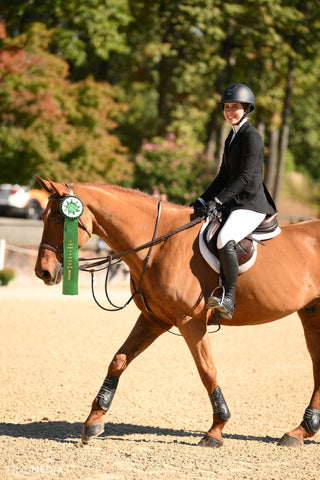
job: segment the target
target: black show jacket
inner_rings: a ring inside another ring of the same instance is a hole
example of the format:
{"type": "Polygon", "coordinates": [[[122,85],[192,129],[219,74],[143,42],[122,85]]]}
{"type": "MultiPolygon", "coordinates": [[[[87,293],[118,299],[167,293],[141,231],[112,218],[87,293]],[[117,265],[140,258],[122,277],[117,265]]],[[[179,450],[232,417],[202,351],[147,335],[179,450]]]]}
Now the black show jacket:
{"type": "Polygon", "coordinates": [[[207,189],[201,196],[206,202],[212,200],[216,197],[223,205],[227,210],[246,209],[261,213],[273,215],[276,211],[276,207],[263,181],[264,144],[260,133],[247,120],[241,127],[235,136],[230,146],[229,144],[233,134],[233,130],[231,130],[225,142],[224,153],[220,169],[218,174],[207,189]]]}

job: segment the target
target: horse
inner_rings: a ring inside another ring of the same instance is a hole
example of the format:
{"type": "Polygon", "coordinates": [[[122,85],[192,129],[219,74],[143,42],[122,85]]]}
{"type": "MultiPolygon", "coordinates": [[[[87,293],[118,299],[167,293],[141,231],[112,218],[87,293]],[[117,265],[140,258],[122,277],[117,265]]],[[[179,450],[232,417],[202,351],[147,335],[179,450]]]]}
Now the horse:
{"type": "MultiPolygon", "coordinates": [[[[134,296],[134,301],[140,312],[132,331],[110,362],[104,382],[92,403],[92,407],[83,427],[82,440],[84,445],[104,431],[104,416],[110,408],[120,377],[130,363],[166,331],[176,327],[186,342],[212,406],[213,423],[198,445],[215,448],[223,445],[222,431],[230,417],[228,406],[217,380],[217,371],[210,346],[208,326],[213,323],[215,311],[206,307],[208,297],[218,282],[218,274],[211,269],[200,254],[198,238],[202,220],[187,229],[181,228],[194,218],[193,208],[163,201],[161,215],[158,219],[158,237],[164,240],[154,243],[152,250],[138,247],[153,239],[159,204],[157,199],[143,192],[114,185],[82,183],[59,183],[37,177],[40,184],[50,195],[46,209],[43,214],[43,232],[35,267],[35,274],[47,285],[55,285],[61,281],[63,269],[63,218],[59,206],[61,199],[73,193],[85,205],[82,215],[78,222],[78,247],[82,247],[93,233],[101,238],[117,253],[126,252],[123,258],[129,268],[131,292],[140,293],[134,296]],[[179,233],[169,236],[165,234],[176,229],[179,233]]],[[[302,323],[306,342],[313,366],[314,388],[300,424],[282,436],[278,445],[296,448],[316,434],[320,426],[320,220],[311,220],[283,227],[280,235],[258,246],[258,254],[254,265],[247,271],[239,275],[236,294],[236,310],[231,320],[221,318],[221,325],[230,326],[257,325],[275,321],[297,311],[302,323]]]]}

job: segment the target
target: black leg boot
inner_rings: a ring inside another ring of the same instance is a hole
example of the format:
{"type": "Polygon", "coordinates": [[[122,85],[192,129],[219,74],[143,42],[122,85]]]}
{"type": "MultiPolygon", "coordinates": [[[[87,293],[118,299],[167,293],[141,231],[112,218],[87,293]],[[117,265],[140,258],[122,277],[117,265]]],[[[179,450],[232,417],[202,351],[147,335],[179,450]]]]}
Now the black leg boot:
{"type": "Polygon", "coordinates": [[[236,251],[236,242],[231,239],[223,248],[218,250],[220,263],[220,271],[222,282],[224,288],[218,287],[222,293],[221,297],[213,296],[214,290],[208,301],[207,308],[214,308],[220,311],[222,317],[228,319],[232,318],[235,307],[235,297],[238,272],[238,261],[236,251]]]}

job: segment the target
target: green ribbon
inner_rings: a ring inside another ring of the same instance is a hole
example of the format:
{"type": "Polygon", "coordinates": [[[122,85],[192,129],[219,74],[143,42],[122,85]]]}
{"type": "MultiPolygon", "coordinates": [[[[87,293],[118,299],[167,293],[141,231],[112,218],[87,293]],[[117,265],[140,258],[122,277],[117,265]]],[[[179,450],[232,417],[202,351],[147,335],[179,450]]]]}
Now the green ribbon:
{"type": "Polygon", "coordinates": [[[83,204],[76,196],[68,196],[63,199],[60,204],[60,208],[61,212],[65,218],[64,221],[63,248],[63,287],[62,291],[63,295],[78,295],[78,289],[79,260],[78,251],[78,218],[83,214],[83,204]]]}
{"type": "Polygon", "coordinates": [[[65,218],[64,223],[63,257],[63,295],[78,295],[78,279],[79,267],[78,244],[78,220],[76,219],[65,218]]]}

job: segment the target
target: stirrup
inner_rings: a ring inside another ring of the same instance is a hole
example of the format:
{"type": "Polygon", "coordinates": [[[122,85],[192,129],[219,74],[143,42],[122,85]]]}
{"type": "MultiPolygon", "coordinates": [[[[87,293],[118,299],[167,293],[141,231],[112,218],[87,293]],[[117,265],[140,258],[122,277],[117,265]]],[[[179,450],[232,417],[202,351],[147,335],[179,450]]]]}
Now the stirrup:
{"type": "MultiPolygon", "coordinates": [[[[235,302],[232,303],[228,309],[224,303],[225,299],[225,289],[222,284],[214,289],[212,293],[208,299],[207,306],[207,308],[214,308],[219,311],[222,317],[229,320],[232,318],[235,307],[235,302]],[[214,296],[214,294],[217,289],[222,289],[222,293],[221,298],[214,296]]],[[[233,301],[227,297],[226,300],[228,303],[228,299],[229,300],[233,301]]]]}
{"type": "Polygon", "coordinates": [[[208,309],[211,308],[223,307],[223,303],[225,296],[225,287],[222,285],[218,285],[212,292],[209,297],[208,299],[207,306],[208,309]],[[221,296],[220,298],[214,295],[215,291],[220,289],[222,291],[221,296]]]}

